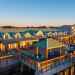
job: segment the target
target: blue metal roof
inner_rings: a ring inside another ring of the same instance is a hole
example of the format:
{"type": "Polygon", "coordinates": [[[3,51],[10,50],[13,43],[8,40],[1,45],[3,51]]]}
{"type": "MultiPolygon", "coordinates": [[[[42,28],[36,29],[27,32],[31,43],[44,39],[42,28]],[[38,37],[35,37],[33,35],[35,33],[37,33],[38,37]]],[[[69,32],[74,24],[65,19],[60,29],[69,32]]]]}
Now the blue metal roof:
{"type": "Polygon", "coordinates": [[[2,38],[4,33],[2,32],[0,32],[0,37],[2,38]]]}

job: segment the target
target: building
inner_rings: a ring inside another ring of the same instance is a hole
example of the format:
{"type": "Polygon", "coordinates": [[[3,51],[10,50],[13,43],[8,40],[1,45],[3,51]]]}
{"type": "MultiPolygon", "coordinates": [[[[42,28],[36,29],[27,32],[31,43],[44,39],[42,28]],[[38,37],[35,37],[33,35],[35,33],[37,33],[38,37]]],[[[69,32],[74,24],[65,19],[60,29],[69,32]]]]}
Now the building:
{"type": "Polygon", "coordinates": [[[16,63],[22,62],[20,63],[21,67],[20,66],[22,72],[23,70],[23,65],[25,65],[34,70],[34,75],[74,75],[75,73],[75,63],[74,65],[75,61],[75,47],[73,51],[69,52],[65,44],[66,43],[61,42],[50,36],[49,38],[46,33],[47,33],[46,29],[44,30],[36,30],[21,28],[0,28],[0,60],[2,64],[4,62],[1,60],[4,60],[8,62],[8,64],[10,64],[9,61],[9,57],[11,59],[13,59],[12,62],[16,61],[16,63]],[[7,58],[8,60],[6,60],[7,58]]]}

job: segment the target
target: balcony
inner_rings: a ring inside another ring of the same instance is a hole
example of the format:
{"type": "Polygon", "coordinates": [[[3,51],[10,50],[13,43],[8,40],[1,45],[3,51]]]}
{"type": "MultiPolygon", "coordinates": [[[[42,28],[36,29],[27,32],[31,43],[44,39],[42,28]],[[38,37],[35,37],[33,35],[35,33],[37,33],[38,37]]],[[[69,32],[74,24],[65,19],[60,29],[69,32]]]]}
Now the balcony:
{"type": "Polygon", "coordinates": [[[38,72],[43,73],[45,75],[50,75],[48,74],[52,75],[61,71],[71,66],[75,61],[75,56],[70,56],[72,55],[64,56],[66,55],[63,56],[54,58],[54,59],[49,60],[39,63],[40,65],[38,67],[38,72]]]}

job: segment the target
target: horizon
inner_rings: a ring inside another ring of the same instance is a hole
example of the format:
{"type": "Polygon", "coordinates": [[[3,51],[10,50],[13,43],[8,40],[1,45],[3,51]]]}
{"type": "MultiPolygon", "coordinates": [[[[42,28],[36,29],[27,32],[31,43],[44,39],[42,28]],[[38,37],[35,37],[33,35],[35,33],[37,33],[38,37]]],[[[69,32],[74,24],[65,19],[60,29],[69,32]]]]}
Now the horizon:
{"type": "Polygon", "coordinates": [[[21,25],[17,25],[13,24],[15,25],[11,24],[7,24],[1,25],[0,23],[0,27],[9,27],[7,26],[12,27],[56,27],[67,26],[71,26],[75,25],[75,24],[62,24],[54,25],[48,24],[50,25],[46,24],[33,24],[21,25]]]}
{"type": "Polygon", "coordinates": [[[60,0],[62,1],[58,0],[35,0],[37,1],[33,0],[0,0],[0,25],[4,26],[7,25],[22,26],[22,27],[27,26],[36,26],[34,25],[39,26],[40,24],[40,26],[44,25],[49,26],[56,26],[67,25],[71,25],[75,24],[75,0],[60,0]]]}

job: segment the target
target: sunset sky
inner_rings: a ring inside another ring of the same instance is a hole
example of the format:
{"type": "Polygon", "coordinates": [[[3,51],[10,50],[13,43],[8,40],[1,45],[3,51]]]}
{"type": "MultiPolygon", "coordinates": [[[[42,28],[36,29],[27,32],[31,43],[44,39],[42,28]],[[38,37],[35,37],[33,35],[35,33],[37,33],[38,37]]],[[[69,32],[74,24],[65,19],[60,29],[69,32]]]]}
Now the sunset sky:
{"type": "Polygon", "coordinates": [[[12,25],[21,26],[25,26],[29,25],[27,26],[38,25],[36,26],[41,25],[51,25],[55,26],[65,24],[74,24],[75,22],[75,0],[0,0],[0,25],[12,25]]]}

